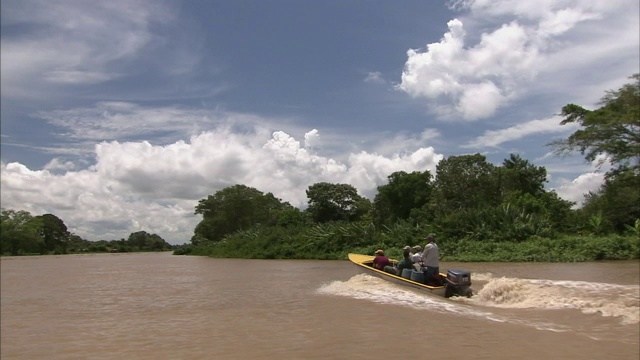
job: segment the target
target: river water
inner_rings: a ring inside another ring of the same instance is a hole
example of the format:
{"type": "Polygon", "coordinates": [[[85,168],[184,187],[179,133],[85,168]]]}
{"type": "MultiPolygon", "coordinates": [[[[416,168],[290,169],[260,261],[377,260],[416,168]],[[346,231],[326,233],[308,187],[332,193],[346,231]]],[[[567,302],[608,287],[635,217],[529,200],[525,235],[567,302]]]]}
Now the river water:
{"type": "Polygon", "coordinates": [[[456,268],[471,271],[475,295],[471,298],[445,299],[362,274],[349,261],[242,260],[170,255],[166,253],[130,253],[1,258],[1,303],[0,355],[2,359],[387,359],[412,357],[416,359],[638,359],[640,355],[640,261],[559,264],[529,263],[441,263],[441,270],[456,268]]]}

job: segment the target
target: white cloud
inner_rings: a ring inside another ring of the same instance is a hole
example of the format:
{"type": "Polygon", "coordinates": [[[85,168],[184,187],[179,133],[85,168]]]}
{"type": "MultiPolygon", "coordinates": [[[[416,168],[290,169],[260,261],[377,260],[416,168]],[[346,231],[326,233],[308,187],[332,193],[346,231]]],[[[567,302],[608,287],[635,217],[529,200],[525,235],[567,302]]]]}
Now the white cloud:
{"type": "Polygon", "coordinates": [[[558,84],[575,84],[576,81],[558,81],[565,76],[585,76],[572,71],[578,68],[595,68],[599,66],[609,74],[616,68],[615,77],[628,76],[637,70],[638,20],[638,2],[582,1],[573,0],[555,1],[480,1],[453,1],[451,7],[465,12],[461,17],[448,22],[448,30],[439,42],[429,43],[424,51],[409,49],[398,89],[415,98],[423,98],[434,113],[445,119],[461,118],[470,121],[491,117],[498,110],[526,94],[571,91],[578,98],[584,89],[568,89],[558,84]],[[613,67],[611,63],[611,53],[619,57],[630,54],[613,67]],[[480,37],[474,36],[476,31],[481,31],[480,37]]]}
{"type": "Polygon", "coordinates": [[[317,129],[314,129],[304,134],[305,142],[305,147],[308,148],[313,148],[318,146],[319,144],[319,133],[317,129]]]}
{"type": "Polygon", "coordinates": [[[598,190],[604,181],[604,173],[598,172],[591,172],[589,173],[585,173],[570,181],[566,180],[561,181],[560,186],[555,189],[555,190],[560,197],[566,200],[571,201],[576,203],[575,207],[579,207],[584,203],[584,195],[592,191],[594,192],[598,190]]]}
{"type": "Polygon", "coordinates": [[[473,120],[489,117],[494,114],[496,109],[503,103],[505,99],[495,84],[489,81],[477,84],[471,84],[465,87],[461,94],[457,109],[462,115],[464,119],[473,120]]]}
{"type": "MultiPolygon", "coordinates": [[[[584,200],[584,196],[590,192],[597,192],[604,182],[605,174],[612,168],[607,154],[598,155],[587,167],[587,171],[583,170],[583,173],[572,179],[560,178],[555,181],[554,189],[560,197],[566,200],[571,201],[576,203],[575,207],[579,207],[583,205],[584,200]]],[[[560,169],[556,169],[555,173],[575,173],[575,167],[585,168],[577,164],[563,163],[560,169]]]]}
{"type": "MultiPolygon", "coordinates": [[[[267,130],[257,125],[250,131],[234,133],[230,127],[223,126],[192,136],[188,142],[180,141],[161,146],[145,142],[103,142],[95,146],[96,163],[87,169],[74,170],[70,164],[55,160],[47,166],[53,170],[68,169],[64,174],[56,174],[46,170],[31,170],[19,163],[1,164],[1,193],[2,207],[30,211],[34,215],[52,213],[61,218],[71,231],[90,240],[126,238],[130,233],[142,230],[157,234],[173,243],[188,242],[200,217],[192,215],[197,201],[227,186],[243,184],[274,195],[300,208],[306,207],[306,188],[316,182],[348,183],[354,185],[364,196],[372,196],[378,186],[384,184],[391,173],[398,170],[413,171],[435,170],[435,165],[443,158],[431,148],[420,148],[414,152],[389,157],[363,152],[351,155],[345,163],[313,153],[288,134],[281,131],[272,132],[270,139],[267,130]]],[[[316,141],[319,136],[317,131],[306,133],[316,141]]]]}
{"type": "Polygon", "coordinates": [[[390,157],[385,157],[380,155],[363,152],[352,154],[349,159],[350,166],[343,182],[350,184],[356,187],[362,195],[372,199],[377,192],[377,186],[382,185],[387,183],[387,177],[394,172],[400,171],[404,171],[408,172],[429,170],[433,176],[437,165],[445,156],[436,153],[432,147],[427,148],[421,148],[412,153],[400,154],[390,157]]]}
{"type": "Polygon", "coordinates": [[[58,158],[55,158],[50,161],[44,166],[44,170],[54,171],[58,170],[69,171],[67,170],[72,170],[76,167],[74,163],[70,161],[63,161],[58,158]]]}

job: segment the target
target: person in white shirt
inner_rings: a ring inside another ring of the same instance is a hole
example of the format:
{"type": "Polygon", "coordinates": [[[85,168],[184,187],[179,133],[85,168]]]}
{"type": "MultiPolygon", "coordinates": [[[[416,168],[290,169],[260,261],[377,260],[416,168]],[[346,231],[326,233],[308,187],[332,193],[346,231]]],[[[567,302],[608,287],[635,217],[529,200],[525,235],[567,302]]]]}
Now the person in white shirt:
{"type": "Polygon", "coordinates": [[[412,248],[412,252],[410,256],[416,270],[420,270],[420,264],[422,260],[422,248],[420,245],[416,245],[412,248]]]}
{"type": "Polygon", "coordinates": [[[437,244],[435,242],[434,235],[430,235],[426,237],[427,243],[422,254],[422,260],[423,264],[426,268],[425,273],[425,282],[429,282],[433,275],[439,274],[439,252],[437,244]]]}

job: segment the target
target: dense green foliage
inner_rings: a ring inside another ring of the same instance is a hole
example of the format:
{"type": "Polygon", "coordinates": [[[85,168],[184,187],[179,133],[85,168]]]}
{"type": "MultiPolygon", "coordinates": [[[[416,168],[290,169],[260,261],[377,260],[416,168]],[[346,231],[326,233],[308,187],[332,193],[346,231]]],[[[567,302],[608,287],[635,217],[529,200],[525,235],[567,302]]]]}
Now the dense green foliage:
{"type": "Polygon", "coordinates": [[[362,218],[363,215],[368,212],[371,206],[369,200],[360,196],[352,185],[346,184],[333,184],[322,182],[311,185],[306,192],[308,199],[308,205],[307,212],[310,216],[312,220],[318,223],[324,223],[332,221],[356,221],[362,218]]]}
{"type": "MultiPolygon", "coordinates": [[[[401,259],[402,246],[419,244],[424,246],[423,234],[429,232],[421,228],[417,228],[406,222],[398,222],[393,226],[377,230],[371,225],[363,222],[355,223],[334,222],[330,224],[319,224],[309,227],[292,228],[276,227],[257,227],[253,229],[236,233],[217,243],[211,242],[197,246],[185,245],[176,250],[175,254],[203,255],[222,258],[293,259],[345,259],[348,252],[371,254],[378,248],[385,249],[387,255],[393,258],[401,259]]],[[[565,235],[554,238],[532,237],[520,242],[488,239],[481,241],[470,238],[438,240],[442,261],[523,261],[568,262],[602,260],[638,259],[640,255],[640,244],[637,228],[634,233],[630,231],[625,235],[610,234],[605,236],[589,235],[585,236],[565,235]]]]}
{"type": "Polygon", "coordinates": [[[429,171],[407,173],[403,171],[399,171],[391,174],[388,178],[388,184],[383,185],[378,187],[378,192],[374,199],[372,211],[372,218],[375,223],[382,225],[393,225],[396,221],[409,219],[414,211],[421,209],[429,203],[433,186],[432,181],[432,177],[429,171]]]}
{"type": "Polygon", "coordinates": [[[285,217],[292,216],[294,209],[291,205],[276,198],[270,193],[264,194],[256,189],[241,185],[235,185],[219,191],[205,199],[200,200],[194,213],[203,215],[203,219],[196,227],[192,241],[196,244],[202,241],[219,241],[229,234],[246,229],[259,224],[270,226],[275,225],[280,221],[286,221],[285,217]]]}
{"type": "Polygon", "coordinates": [[[132,233],[128,239],[113,240],[87,241],[76,235],[69,232],[64,222],[53,214],[46,214],[39,216],[32,216],[28,211],[17,211],[9,209],[2,209],[0,219],[0,254],[5,255],[53,254],[81,253],[86,252],[122,252],[145,251],[163,251],[175,249],[176,247],[165,242],[160,236],[142,231],[132,233]]]}

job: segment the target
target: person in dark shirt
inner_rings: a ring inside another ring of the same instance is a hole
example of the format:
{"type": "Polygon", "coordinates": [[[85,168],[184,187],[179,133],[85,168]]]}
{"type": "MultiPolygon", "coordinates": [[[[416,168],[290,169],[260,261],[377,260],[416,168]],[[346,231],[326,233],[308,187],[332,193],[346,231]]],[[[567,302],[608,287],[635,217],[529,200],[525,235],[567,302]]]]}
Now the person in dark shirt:
{"type": "Polygon", "coordinates": [[[411,248],[408,246],[404,248],[403,254],[403,258],[402,260],[398,262],[396,269],[396,273],[398,276],[402,275],[402,272],[404,268],[413,270],[413,262],[411,259],[411,248]]]}
{"type": "Polygon", "coordinates": [[[375,257],[373,260],[373,267],[379,270],[383,270],[384,271],[385,266],[389,265],[390,261],[389,258],[384,255],[384,251],[380,249],[375,252],[375,257]]]}

